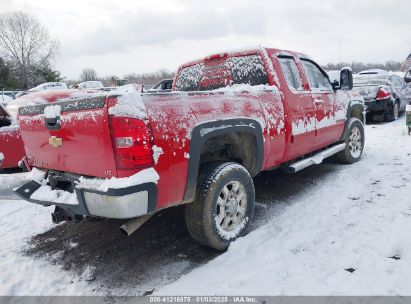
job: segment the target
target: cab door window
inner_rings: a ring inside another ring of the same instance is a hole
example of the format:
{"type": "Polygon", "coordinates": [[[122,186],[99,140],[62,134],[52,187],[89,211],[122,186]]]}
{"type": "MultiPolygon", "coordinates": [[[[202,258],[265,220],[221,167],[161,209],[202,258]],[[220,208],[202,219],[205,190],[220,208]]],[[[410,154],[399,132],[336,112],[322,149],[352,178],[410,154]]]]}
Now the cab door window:
{"type": "Polygon", "coordinates": [[[316,65],[311,62],[306,60],[302,60],[303,65],[311,90],[311,91],[316,92],[333,91],[331,84],[328,79],[321,71],[316,65]]]}

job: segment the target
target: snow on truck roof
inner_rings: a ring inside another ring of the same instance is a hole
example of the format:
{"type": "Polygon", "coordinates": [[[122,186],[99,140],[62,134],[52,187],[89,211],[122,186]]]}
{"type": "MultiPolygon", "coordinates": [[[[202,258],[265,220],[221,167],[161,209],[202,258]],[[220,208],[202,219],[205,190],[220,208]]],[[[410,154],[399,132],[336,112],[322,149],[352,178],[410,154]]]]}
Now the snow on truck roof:
{"type": "Polygon", "coordinates": [[[252,47],[249,47],[229,50],[221,51],[217,53],[210,54],[204,57],[184,63],[180,66],[178,70],[186,67],[220,58],[231,57],[241,56],[245,56],[254,54],[259,53],[266,53],[267,50],[274,51],[276,55],[295,56],[297,57],[310,58],[310,57],[304,54],[297,52],[291,51],[265,47],[261,46],[256,46],[252,47]]]}

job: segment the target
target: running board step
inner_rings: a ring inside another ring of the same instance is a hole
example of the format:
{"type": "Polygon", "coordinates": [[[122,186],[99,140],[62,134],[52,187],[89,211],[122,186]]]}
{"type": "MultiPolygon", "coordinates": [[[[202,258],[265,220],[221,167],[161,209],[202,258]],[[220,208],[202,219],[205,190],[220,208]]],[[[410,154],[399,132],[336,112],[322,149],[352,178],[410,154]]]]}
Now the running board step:
{"type": "Polygon", "coordinates": [[[322,151],[312,156],[296,162],[284,167],[284,170],[288,173],[295,173],[303,169],[315,164],[321,164],[324,159],[329,157],[345,149],[346,145],[345,143],[342,143],[322,151]]]}

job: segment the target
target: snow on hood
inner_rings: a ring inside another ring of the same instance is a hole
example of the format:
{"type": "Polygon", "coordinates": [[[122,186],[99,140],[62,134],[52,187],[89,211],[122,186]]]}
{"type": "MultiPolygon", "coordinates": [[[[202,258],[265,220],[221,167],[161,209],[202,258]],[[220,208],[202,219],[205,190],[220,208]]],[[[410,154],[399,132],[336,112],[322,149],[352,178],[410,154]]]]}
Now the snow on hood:
{"type": "Polygon", "coordinates": [[[138,92],[133,84],[122,86],[115,90],[110,92],[107,96],[117,96],[117,104],[113,107],[109,109],[109,115],[129,117],[140,119],[147,119],[147,114],[145,106],[142,100],[141,94],[138,92]]]}

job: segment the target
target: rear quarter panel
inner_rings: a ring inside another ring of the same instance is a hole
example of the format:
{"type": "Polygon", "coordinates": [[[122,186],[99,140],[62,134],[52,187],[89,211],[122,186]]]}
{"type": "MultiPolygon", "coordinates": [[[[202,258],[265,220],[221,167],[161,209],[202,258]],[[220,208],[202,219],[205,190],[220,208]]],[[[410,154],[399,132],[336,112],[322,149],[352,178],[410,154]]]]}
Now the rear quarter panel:
{"type": "Polygon", "coordinates": [[[276,135],[284,134],[284,113],[282,101],[278,90],[274,87],[270,87],[271,91],[249,92],[238,93],[228,92],[209,92],[158,94],[154,95],[145,95],[143,99],[146,106],[154,137],[155,145],[162,148],[163,153],[159,158],[155,168],[160,176],[158,187],[158,208],[165,207],[182,201],[186,188],[189,155],[191,140],[191,132],[193,128],[205,122],[225,120],[239,118],[248,118],[256,120],[262,127],[264,139],[264,157],[263,168],[267,159],[267,152],[274,141],[268,139],[281,138],[276,135]]]}

